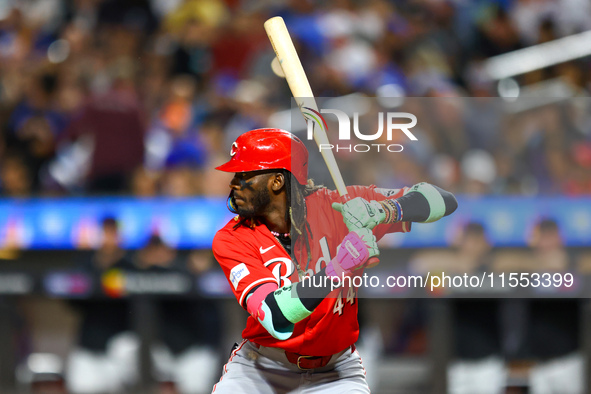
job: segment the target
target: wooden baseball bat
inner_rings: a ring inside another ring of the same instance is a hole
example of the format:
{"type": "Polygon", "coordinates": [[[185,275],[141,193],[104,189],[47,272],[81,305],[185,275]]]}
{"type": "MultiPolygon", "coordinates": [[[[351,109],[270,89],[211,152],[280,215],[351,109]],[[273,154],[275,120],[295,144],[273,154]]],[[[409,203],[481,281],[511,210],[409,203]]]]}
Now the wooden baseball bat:
{"type": "MultiPolygon", "coordinates": [[[[264,26],[268,36],[276,54],[288,84],[297,104],[301,112],[306,107],[319,111],[311,88],[284,21],[282,17],[273,17],[265,22],[264,26]]],[[[321,153],[330,173],[337,190],[342,197],[348,194],[348,193],[332,151],[328,149],[323,149],[321,153]]],[[[316,124],[314,126],[314,138],[317,144],[329,144],[328,138],[324,130],[316,124]]]]}
{"type": "MultiPolygon", "coordinates": [[[[264,23],[264,27],[275,52],[279,63],[282,69],[293,96],[302,114],[307,107],[319,112],[311,87],[284,21],[282,17],[274,17],[269,19],[264,23]]],[[[321,149],[321,153],[330,173],[337,190],[344,202],[348,200],[348,192],[334,156],[332,150],[328,149],[321,149]]],[[[330,144],[325,131],[316,122],[313,129],[314,138],[318,146],[330,144]]],[[[372,266],[380,262],[376,257],[372,257],[366,265],[372,266]]]]}

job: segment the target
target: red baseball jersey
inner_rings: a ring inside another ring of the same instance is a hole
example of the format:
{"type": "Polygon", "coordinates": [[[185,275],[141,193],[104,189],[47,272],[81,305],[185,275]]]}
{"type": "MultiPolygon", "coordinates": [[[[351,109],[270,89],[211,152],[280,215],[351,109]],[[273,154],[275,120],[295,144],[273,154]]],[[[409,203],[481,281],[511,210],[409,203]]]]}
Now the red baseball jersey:
{"type": "MultiPolygon", "coordinates": [[[[234,228],[239,218],[235,217],[216,233],[213,242],[213,253],[223,270],[240,305],[245,308],[245,300],[251,290],[263,283],[275,283],[280,287],[299,281],[298,269],[294,264],[299,264],[302,271],[312,275],[322,269],[335,255],[337,247],[348,232],[340,213],[331,208],[332,203],[341,201],[339,194],[335,190],[321,189],[306,197],[307,217],[311,232],[310,240],[311,258],[307,267],[308,254],[304,241],[301,236],[293,246],[296,261],[292,261],[289,255],[279,241],[273,236],[265,225],[241,226],[234,228]]],[[[262,325],[252,316],[248,317],[247,324],[242,334],[244,338],[263,346],[276,347],[301,354],[317,356],[331,355],[343,350],[357,341],[359,332],[357,312],[356,288],[338,288],[323,300],[310,316],[294,325],[294,331],[290,338],[282,341],[272,337],[262,325]]],[[[397,198],[403,195],[404,189],[379,189],[375,187],[351,186],[347,188],[351,198],[362,197],[368,200],[383,200],[387,198],[397,198]]],[[[410,230],[410,223],[401,222],[393,224],[381,224],[372,229],[378,240],[386,234],[394,232],[406,232],[410,230]]],[[[356,275],[362,275],[362,270],[357,270],[356,275]]]]}

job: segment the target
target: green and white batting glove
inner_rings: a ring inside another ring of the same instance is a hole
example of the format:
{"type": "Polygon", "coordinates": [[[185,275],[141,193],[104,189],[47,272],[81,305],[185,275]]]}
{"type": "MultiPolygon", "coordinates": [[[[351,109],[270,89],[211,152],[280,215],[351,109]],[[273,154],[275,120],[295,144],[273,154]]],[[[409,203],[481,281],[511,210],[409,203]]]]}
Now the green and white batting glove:
{"type": "Polygon", "coordinates": [[[368,228],[358,228],[360,229],[353,230],[362,240],[366,245],[368,249],[369,254],[369,258],[375,257],[381,255],[377,245],[377,240],[375,236],[372,231],[368,228]]]}
{"type": "Polygon", "coordinates": [[[332,208],[342,213],[344,222],[349,230],[352,231],[359,228],[367,228],[371,229],[386,220],[387,214],[383,204],[374,200],[368,201],[360,197],[357,197],[343,204],[339,203],[333,203],[332,208]]]}

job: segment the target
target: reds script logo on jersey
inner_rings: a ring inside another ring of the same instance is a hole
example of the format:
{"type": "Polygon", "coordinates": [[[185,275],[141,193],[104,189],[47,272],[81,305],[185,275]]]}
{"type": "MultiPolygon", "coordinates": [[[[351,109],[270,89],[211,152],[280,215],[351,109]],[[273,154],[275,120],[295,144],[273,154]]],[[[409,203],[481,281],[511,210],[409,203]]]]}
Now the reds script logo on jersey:
{"type": "MultiPolygon", "coordinates": [[[[258,225],[253,228],[242,226],[235,228],[237,221],[233,219],[215,235],[212,247],[214,254],[232,286],[230,286],[241,306],[245,307],[245,300],[250,291],[264,283],[275,283],[280,287],[288,285],[299,280],[296,263],[300,264],[300,269],[308,275],[312,275],[324,268],[335,254],[337,246],[348,232],[340,214],[331,208],[332,203],[341,201],[337,191],[322,189],[306,197],[307,218],[312,234],[310,241],[310,257],[309,261],[304,239],[300,237],[293,246],[295,263],[290,257],[280,243],[264,225],[258,225]],[[244,263],[249,275],[232,280],[232,270],[244,263]]],[[[242,337],[264,346],[279,347],[286,350],[302,354],[321,355],[335,354],[353,344],[358,338],[357,305],[355,298],[355,289],[335,289],[314,311],[309,317],[295,324],[293,334],[288,340],[280,341],[274,338],[250,315],[242,337]],[[341,326],[353,327],[349,330],[339,330],[341,326]],[[304,335],[313,331],[315,335],[304,335]]],[[[373,187],[348,186],[349,195],[353,198],[360,196],[368,200],[381,200],[400,197],[403,193],[403,189],[392,193],[380,193],[373,187]]],[[[374,233],[379,240],[385,233],[409,231],[406,222],[375,226],[374,233]]]]}
{"type": "Polygon", "coordinates": [[[286,257],[276,257],[264,262],[264,266],[270,269],[274,277],[277,281],[279,287],[287,286],[293,283],[291,279],[290,279],[295,272],[295,266],[291,259],[286,257]]]}

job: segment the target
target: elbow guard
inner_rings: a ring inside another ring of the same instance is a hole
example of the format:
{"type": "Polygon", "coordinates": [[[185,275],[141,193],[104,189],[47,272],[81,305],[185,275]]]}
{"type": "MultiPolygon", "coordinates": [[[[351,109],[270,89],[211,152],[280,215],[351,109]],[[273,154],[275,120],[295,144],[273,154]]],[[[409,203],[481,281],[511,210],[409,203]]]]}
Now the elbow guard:
{"type": "Polygon", "coordinates": [[[312,313],[302,303],[297,293],[297,286],[293,285],[277,289],[277,285],[269,283],[261,286],[248,296],[247,301],[247,309],[250,314],[257,319],[262,326],[275,338],[282,340],[286,340],[292,335],[294,324],[304,319],[312,313]]]}
{"type": "Polygon", "coordinates": [[[458,205],[456,200],[452,193],[450,193],[438,187],[432,185],[428,183],[423,182],[415,185],[408,189],[405,195],[414,192],[421,194],[427,201],[429,208],[429,214],[426,220],[421,222],[428,223],[436,221],[454,212],[458,205]]]}

